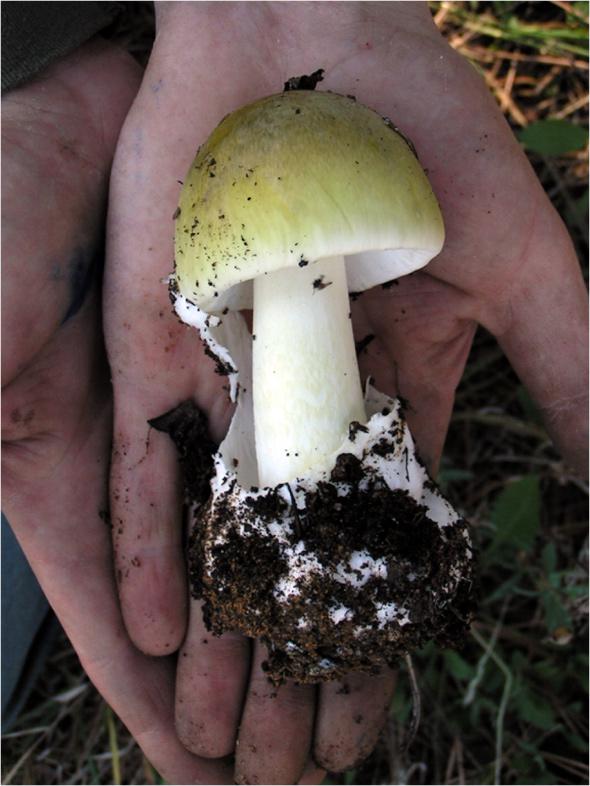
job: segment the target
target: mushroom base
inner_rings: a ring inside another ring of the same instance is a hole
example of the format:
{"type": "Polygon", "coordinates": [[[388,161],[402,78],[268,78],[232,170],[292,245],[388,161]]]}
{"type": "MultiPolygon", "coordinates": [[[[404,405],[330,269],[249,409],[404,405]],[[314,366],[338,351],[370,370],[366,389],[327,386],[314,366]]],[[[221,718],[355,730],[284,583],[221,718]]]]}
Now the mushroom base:
{"type": "MultiPolygon", "coordinates": [[[[391,491],[380,483],[340,498],[331,484],[319,483],[316,492],[306,493],[306,513],[294,528],[290,545],[301,555],[310,555],[320,566],[285,593],[276,593],[285,572],[285,549],[258,528],[261,519],[270,525],[285,514],[286,501],[276,492],[251,502],[257,523],[246,537],[234,530],[219,537],[230,511],[225,505],[216,506],[215,515],[209,516],[210,508],[199,519],[190,540],[190,572],[193,595],[204,599],[204,617],[208,628],[217,634],[236,629],[267,644],[269,657],[263,667],[275,684],[289,678],[304,683],[338,678],[352,670],[375,673],[384,665],[394,665],[400,657],[433,639],[442,646],[457,647],[462,643],[474,611],[471,551],[465,548],[467,525],[463,519],[441,530],[406,491],[391,491]],[[367,577],[366,564],[379,566],[378,574],[367,577]],[[462,575],[458,582],[449,584],[449,577],[459,571],[462,575]],[[338,568],[358,564],[347,574],[338,568]]],[[[333,472],[339,479],[356,474],[359,459],[342,455],[333,472]]]]}
{"type": "MultiPolygon", "coordinates": [[[[243,489],[217,456],[212,497],[203,505],[203,486],[189,482],[188,495],[193,506],[194,520],[189,541],[189,563],[192,594],[204,601],[203,613],[208,628],[216,634],[237,630],[264,641],[269,653],[264,667],[271,681],[279,683],[288,678],[304,683],[335,679],[352,670],[373,673],[433,639],[441,646],[460,647],[475,610],[474,574],[475,562],[466,521],[456,515],[418,463],[413,469],[424,477],[420,492],[407,488],[391,488],[391,466],[397,466],[410,432],[396,410],[387,419],[389,427],[370,440],[365,426],[350,430],[350,452],[341,452],[326,477],[310,484],[283,485],[273,489],[243,489]],[[358,435],[365,442],[354,445],[358,435]]],[[[197,430],[185,427],[174,429],[185,464],[190,466],[200,442],[193,439],[197,430]]],[[[185,407],[182,416],[184,423],[190,412],[185,407]]]]}

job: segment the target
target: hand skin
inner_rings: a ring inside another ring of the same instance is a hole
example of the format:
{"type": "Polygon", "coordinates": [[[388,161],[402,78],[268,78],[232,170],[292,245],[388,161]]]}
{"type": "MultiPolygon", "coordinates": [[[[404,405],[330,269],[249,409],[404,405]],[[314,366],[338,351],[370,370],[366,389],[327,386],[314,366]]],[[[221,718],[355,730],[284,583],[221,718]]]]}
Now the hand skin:
{"type": "Polygon", "coordinates": [[[92,264],[101,254],[109,170],[120,127],[139,84],[140,71],[128,55],[95,40],[53,66],[36,80],[2,97],[3,208],[2,223],[3,285],[2,289],[3,367],[2,428],[3,510],[91,680],[128,727],[154,765],[172,783],[227,783],[232,771],[224,763],[200,760],[181,746],[174,728],[174,662],[146,657],[134,647],[124,627],[116,593],[110,532],[98,513],[107,508],[107,482],[112,423],[109,377],[101,334],[99,274],[92,264]]]}
{"type": "MultiPolygon", "coordinates": [[[[182,182],[197,149],[225,114],[252,100],[280,91],[289,77],[325,68],[324,88],[351,95],[391,119],[414,143],[442,207],[448,236],[442,254],[423,271],[401,280],[397,286],[365,294],[352,307],[357,338],[373,332],[377,337],[362,356],[362,375],[372,374],[378,387],[391,395],[399,391],[411,404],[408,418],[423,458],[436,470],[458,385],[478,322],[494,334],[544,414],[549,431],[568,462],[582,472],[586,453],[586,294],[571,242],[504,119],[474,69],[447,46],[434,27],[425,3],[284,3],[157,3],[157,40],[140,90],[126,121],[114,163],[108,231],[108,268],[105,287],[105,332],[115,391],[115,419],[111,495],[120,596],[127,629],[139,648],[154,655],[170,653],[182,644],[177,677],[176,719],[179,736],[190,750],[213,759],[236,751],[237,782],[295,783],[309,758],[330,771],[348,768],[373,748],[393,690],[394,675],[389,672],[372,679],[356,675],[347,680],[348,696],[338,684],[315,688],[286,684],[274,695],[260,673],[261,647],[235,634],[214,638],[204,630],[199,604],[192,601],[187,638],[177,461],[167,436],[148,431],[147,420],[191,397],[208,413],[214,437],[222,437],[231,412],[220,379],[201,350],[197,334],[172,316],[163,279],[172,269],[173,216],[182,182]]],[[[322,774],[308,770],[308,782],[322,774]]]]}

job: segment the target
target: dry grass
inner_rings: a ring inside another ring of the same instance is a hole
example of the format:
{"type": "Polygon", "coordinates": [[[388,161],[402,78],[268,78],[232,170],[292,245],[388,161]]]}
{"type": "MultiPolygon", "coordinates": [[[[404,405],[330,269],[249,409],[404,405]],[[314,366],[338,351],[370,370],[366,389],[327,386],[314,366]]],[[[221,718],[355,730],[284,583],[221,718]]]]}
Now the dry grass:
{"type": "MultiPolygon", "coordinates": [[[[439,653],[429,646],[413,659],[422,695],[422,720],[413,744],[405,747],[412,709],[410,685],[404,670],[386,730],[377,750],[360,769],[327,779],[329,783],[546,783],[587,783],[587,576],[587,489],[553,450],[534,407],[491,337],[479,332],[459,392],[440,479],[449,495],[475,522],[482,559],[483,604],[474,635],[462,654],[439,653]],[[527,509],[527,524],[537,526],[535,539],[521,549],[494,540],[496,511],[517,501],[527,509]]],[[[540,120],[559,119],[587,128],[588,96],[587,3],[556,2],[430,3],[436,22],[451,44],[479,69],[516,133],[540,120]]],[[[3,783],[52,784],[161,783],[128,734],[91,687],[67,641],[62,636],[14,730],[3,738],[3,783]]],[[[552,201],[568,225],[583,265],[588,253],[587,184],[588,148],[551,156],[530,152],[530,159],[552,201]]],[[[152,14],[149,3],[134,3],[131,22],[110,31],[145,63],[151,39],[152,14]]]]}

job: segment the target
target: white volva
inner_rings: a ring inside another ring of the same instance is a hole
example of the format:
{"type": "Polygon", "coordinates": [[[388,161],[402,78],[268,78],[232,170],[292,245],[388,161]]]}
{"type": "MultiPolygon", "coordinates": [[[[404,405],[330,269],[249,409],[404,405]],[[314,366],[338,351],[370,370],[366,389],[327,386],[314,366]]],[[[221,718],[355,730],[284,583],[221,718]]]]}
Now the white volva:
{"type": "Polygon", "coordinates": [[[254,282],[253,394],[256,449],[260,486],[272,486],[291,481],[325,465],[327,459],[343,442],[351,421],[365,422],[366,418],[349,311],[349,297],[343,257],[331,257],[303,267],[287,268],[257,277],[254,282]]]}

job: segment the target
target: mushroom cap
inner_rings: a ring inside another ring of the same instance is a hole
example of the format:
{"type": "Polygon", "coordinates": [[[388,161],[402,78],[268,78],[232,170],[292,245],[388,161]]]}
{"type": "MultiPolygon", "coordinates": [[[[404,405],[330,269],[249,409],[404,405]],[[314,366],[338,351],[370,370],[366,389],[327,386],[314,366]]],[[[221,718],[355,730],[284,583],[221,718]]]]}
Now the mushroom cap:
{"type": "Polygon", "coordinates": [[[445,237],[441,213],[426,176],[409,143],[381,116],[353,99],[333,93],[297,90],[266,97],[226,116],[198,152],[183,186],[177,215],[175,248],[176,286],[181,295],[208,312],[252,307],[252,278],[283,268],[311,263],[326,257],[345,256],[350,291],[361,291],[419,269],[440,251],[445,237]]]}

